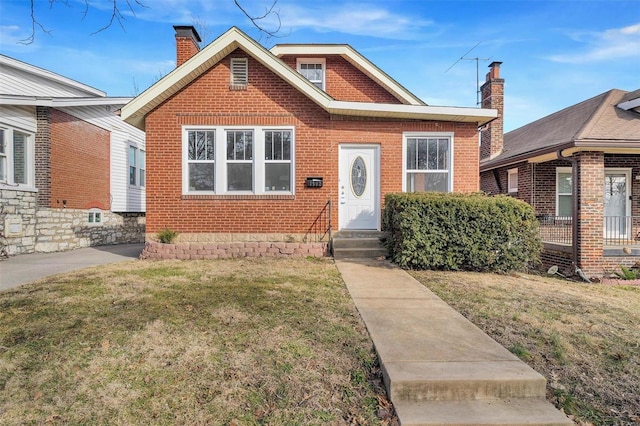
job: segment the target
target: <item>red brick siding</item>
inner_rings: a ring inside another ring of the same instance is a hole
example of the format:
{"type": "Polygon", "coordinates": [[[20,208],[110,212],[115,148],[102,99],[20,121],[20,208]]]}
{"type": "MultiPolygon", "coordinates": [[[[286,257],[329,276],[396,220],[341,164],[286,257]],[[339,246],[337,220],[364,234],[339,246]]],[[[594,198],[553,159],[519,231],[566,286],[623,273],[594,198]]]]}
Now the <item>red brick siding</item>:
{"type": "Polygon", "coordinates": [[[77,209],[97,208],[110,209],[110,136],[109,132],[58,110],[51,109],[51,208],[63,208],[63,200],[67,201],[66,207],[77,209]]]}
{"type": "Polygon", "coordinates": [[[37,132],[35,136],[35,180],[36,188],[38,188],[37,199],[38,206],[45,207],[51,207],[51,132],[50,107],[37,106],[36,109],[37,132]]]}
{"type": "Polygon", "coordinates": [[[478,167],[477,132],[474,124],[438,122],[361,120],[332,117],[281,79],[249,57],[249,84],[246,90],[229,90],[229,57],[245,56],[242,51],[235,51],[152,112],[146,119],[147,175],[147,233],[154,233],[166,226],[183,233],[305,233],[328,199],[334,199],[332,217],[338,218],[338,149],[340,143],[381,144],[381,172],[382,193],[402,190],[402,131],[451,132],[455,134],[455,181],[454,190],[460,192],[478,191],[478,167]],[[223,197],[182,197],[182,172],[181,167],[182,125],[286,125],[295,127],[295,197],[230,199],[223,197]],[[321,176],[325,179],[323,188],[305,188],[304,183],[306,176],[321,176]]]}
{"type": "MultiPolygon", "coordinates": [[[[325,91],[336,100],[345,101],[368,102],[398,104],[402,104],[399,100],[385,89],[357,68],[340,56],[336,55],[330,55],[324,57],[326,61],[325,91]]],[[[288,55],[281,58],[286,63],[294,69],[297,69],[296,61],[298,57],[288,55]]],[[[318,58],[316,55],[311,58],[318,58]]]]}

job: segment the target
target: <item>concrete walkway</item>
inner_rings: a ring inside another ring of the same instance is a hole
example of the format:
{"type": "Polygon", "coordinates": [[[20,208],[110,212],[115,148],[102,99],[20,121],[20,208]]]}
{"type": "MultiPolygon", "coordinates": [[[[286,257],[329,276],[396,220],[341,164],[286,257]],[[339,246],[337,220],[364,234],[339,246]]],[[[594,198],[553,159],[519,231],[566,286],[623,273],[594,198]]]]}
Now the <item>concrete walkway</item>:
{"type": "Polygon", "coordinates": [[[572,425],[572,421],[545,400],[546,382],[544,378],[462,316],[404,271],[385,261],[353,259],[335,261],[372,338],[381,363],[386,388],[402,425],[572,425]]]}
{"type": "Polygon", "coordinates": [[[127,244],[100,246],[85,248],[64,252],[27,254],[15,256],[0,261],[0,291],[9,289],[41,279],[47,276],[93,266],[134,259],[138,258],[144,247],[144,243],[137,244],[127,244]]]}

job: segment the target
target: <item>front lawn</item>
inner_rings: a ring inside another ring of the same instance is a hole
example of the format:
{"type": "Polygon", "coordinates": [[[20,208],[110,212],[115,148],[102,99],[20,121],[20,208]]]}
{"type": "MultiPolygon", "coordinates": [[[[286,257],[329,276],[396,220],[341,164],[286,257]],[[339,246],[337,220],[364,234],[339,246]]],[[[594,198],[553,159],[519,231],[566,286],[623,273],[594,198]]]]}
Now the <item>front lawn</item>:
{"type": "Polygon", "coordinates": [[[580,424],[613,425],[640,425],[640,286],[608,286],[597,284],[578,283],[552,278],[520,274],[513,276],[489,274],[424,271],[411,273],[421,282],[500,343],[546,377],[548,384],[548,398],[580,424]]]}
{"type": "Polygon", "coordinates": [[[243,425],[274,424],[305,425],[388,424],[392,421],[372,343],[336,268],[330,260],[239,259],[211,261],[134,261],[98,267],[58,276],[0,294],[0,424],[196,424],[243,425]]]}

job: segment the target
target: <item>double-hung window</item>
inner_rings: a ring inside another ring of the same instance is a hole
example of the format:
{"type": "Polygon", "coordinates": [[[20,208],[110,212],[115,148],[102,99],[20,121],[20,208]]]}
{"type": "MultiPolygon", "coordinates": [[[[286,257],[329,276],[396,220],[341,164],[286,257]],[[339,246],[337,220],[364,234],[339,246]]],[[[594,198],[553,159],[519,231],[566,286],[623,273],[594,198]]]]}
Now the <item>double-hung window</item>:
{"type": "Polygon", "coordinates": [[[138,148],[130,144],[129,149],[129,154],[128,158],[129,168],[129,185],[134,186],[144,187],[146,178],[146,165],[145,167],[146,160],[145,155],[145,151],[138,148]]]}
{"type": "Polygon", "coordinates": [[[265,191],[291,191],[291,141],[292,132],[289,130],[268,130],[264,132],[265,138],[265,191]]]}
{"type": "Polygon", "coordinates": [[[253,130],[230,130],[226,132],[227,140],[227,191],[253,191],[253,153],[254,149],[253,140],[253,130]]]}
{"type": "Polygon", "coordinates": [[[187,171],[188,191],[209,191],[213,192],[215,189],[215,132],[208,130],[193,130],[187,132],[187,171]]]}
{"type": "Polygon", "coordinates": [[[453,136],[449,134],[405,133],[403,138],[404,174],[403,190],[407,192],[423,192],[427,191],[438,192],[450,192],[452,184],[452,144],[453,136]]]}
{"type": "Polygon", "coordinates": [[[510,169],[507,171],[508,181],[508,192],[510,193],[514,193],[518,192],[518,170],[519,169],[515,168],[514,169],[510,169]]]}
{"type": "Polygon", "coordinates": [[[297,60],[297,68],[299,73],[321,90],[325,90],[325,66],[326,62],[324,58],[319,59],[307,58],[301,58],[297,60]]]}
{"type": "Polygon", "coordinates": [[[573,191],[572,172],[571,168],[563,167],[558,167],[556,170],[556,216],[569,218],[572,217],[572,195],[573,191]]]}
{"type": "Polygon", "coordinates": [[[210,126],[199,128],[185,127],[183,139],[183,194],[214,194],[218,195],[231,194],[237,195],[286,194],[293,194],[294,170],[294,129],[277,127],[248,127],[239,128],[219,126],[210,126]]]}
{"type": "Polygon", "coordinates": [[[34,164],[35,166],[33,139],[33,135],[9,127],[5,128],[0,128],[0,183],[3,183],[15,186],[35,186],[34,179],[35,181],[34,164]]]}

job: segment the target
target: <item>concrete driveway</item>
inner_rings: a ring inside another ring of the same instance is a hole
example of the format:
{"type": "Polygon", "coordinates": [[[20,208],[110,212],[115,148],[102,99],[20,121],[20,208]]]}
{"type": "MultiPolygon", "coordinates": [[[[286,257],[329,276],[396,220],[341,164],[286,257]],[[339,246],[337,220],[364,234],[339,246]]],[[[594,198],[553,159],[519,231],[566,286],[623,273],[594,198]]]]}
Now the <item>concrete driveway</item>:
{"type": "Polygon", "coordinates": [[[0,291],[5,290],[36,281],[48,276],[93,266],[134,259],[138,258],[144,247],[144,242],[135,244],[128,244],[101,246],[92,247],[63,252],[26,254],[11,257],[0,261],[0,291]]]}

